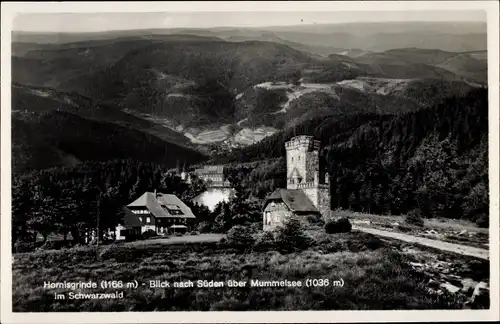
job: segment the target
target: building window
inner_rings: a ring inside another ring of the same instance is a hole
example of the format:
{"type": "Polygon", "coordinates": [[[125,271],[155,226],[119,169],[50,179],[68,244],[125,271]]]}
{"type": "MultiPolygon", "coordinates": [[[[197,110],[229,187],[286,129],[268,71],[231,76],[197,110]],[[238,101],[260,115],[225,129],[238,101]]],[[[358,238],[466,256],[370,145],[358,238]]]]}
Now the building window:
{"type": "Polygon", "coordinates": [[[138,216],[140,217],[138,217],[141,222],[143,221],[142,217],[138,216]]]}
{"type": "Polygon", "coordinates": [[[150,224],[149,223],[151,222],[151,218],[149,217],[146,218],[146,223],[150,224]]]}

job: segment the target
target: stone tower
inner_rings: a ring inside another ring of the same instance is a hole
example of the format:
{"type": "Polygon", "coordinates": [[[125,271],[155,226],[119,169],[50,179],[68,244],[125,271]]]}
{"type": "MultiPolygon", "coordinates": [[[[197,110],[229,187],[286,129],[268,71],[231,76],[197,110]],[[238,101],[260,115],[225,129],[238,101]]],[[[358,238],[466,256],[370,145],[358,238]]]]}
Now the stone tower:
{"type": "Polygon", "coordinates": [[[320,147],[320,141],[316,140],[311,136],[297,136],[285,143],[286,153],[287,177],[287,189],[296,190],[302,190],[325,218],[329,217],[330,213],[330,209],[331,199],[327,176],[325,171],[325,167],[322,163],[319,155],[320,147]]]}

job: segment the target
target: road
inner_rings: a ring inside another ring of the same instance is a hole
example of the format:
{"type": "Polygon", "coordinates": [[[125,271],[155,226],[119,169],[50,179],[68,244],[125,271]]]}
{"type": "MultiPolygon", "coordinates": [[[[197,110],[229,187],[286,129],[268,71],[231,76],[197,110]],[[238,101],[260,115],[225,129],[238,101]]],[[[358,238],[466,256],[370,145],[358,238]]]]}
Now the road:
{"type": "Polygon", "coordinates": [[[130,242],[124,243],[130,245],[141,245],[162,244],[166,244],[164,245],[173,244],[178,244],[185,243],[183,244],[198,243],[217,242],[225,236],[222,234],[202,234],[198,235],[194,235],[174,236],[163,238],[157,238],[145,240],[141,240],[130,242]]]}
{"type": "Polygon", "coordinates": [[[354,229],[367,233],[379,236],[396,239],[407,242],[429,247],[435,248],[440,250],[469,256],[474,257],[485,260],[489,260],[489,252],[488,250],[462,245],[420,237],[413,236],[402,233],[391,232],[377,229],[355,226],[353,226],[353,230],[354,229]]]}

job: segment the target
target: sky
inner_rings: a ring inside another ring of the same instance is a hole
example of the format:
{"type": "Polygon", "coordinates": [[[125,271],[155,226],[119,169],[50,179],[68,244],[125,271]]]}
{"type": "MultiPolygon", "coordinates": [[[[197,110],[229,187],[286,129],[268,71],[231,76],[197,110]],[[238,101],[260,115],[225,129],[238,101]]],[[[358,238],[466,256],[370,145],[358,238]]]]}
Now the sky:
{"type": "Polygon", "coordinates": [[[430,21],[447,21],[484,22],[486,18],[485,11],[401,11],[341,12],[337,11],[323,12],[251,12],[247,11],[231,12],[192,12],[164,13],[160,12],[138,13],[68,13],[20,14],[16,16],[13,22],[13,29],[19,31],[54,32],[94,32],[116,30],[151,29],[156,28],[200,28],[223,27],[251,27],[284,26],[307,24],[328,24],[358,22],[430,21]]]}

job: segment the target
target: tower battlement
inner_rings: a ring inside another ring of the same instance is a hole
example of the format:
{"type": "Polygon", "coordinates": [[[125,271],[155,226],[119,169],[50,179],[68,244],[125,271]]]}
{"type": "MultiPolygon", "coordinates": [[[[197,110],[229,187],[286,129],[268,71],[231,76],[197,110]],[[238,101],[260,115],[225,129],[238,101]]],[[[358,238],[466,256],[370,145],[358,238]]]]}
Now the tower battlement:
{"type": "Polygon", "coordinates": [[[320,149],[320,141],[316,140],[314,140],[313,136],[310,136],[303,135],[299,136],[296,136],[290,139],[289,141],[285,142],[285,146],[286,150],[292,150],[300,148],[305,148],[307,152],[308,151],[316,151],[320,149]]]}

